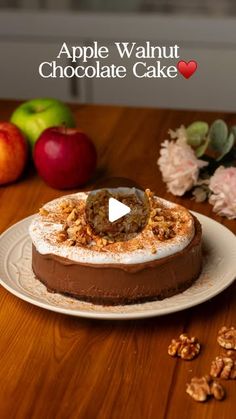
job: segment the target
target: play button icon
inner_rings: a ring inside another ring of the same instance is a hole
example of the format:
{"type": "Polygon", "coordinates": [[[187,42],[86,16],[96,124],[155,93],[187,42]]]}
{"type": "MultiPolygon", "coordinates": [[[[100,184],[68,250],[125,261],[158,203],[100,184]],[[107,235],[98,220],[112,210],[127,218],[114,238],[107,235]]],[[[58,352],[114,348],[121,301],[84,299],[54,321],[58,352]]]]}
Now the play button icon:
{"type": "Polygon", "coordinates": [[[149,219],[150,210],[149,205],[149,200],[145,192],[136,187],[106,187],[108,188],[95,189],[88,194],[85,211],[87,221],[92,229],[93,233],[102,237],[110,243],[116,241],[126,241],[132,238],[140,232],[146,225],[149,219]]]}
{"type": "Polygon", "coordinates": [[[111,197],[112,198],[109,198],[108,217],[110,222],[114,222],[121,218],[130,213],[131,209],[131,208],[119,201],[118,200],[111,197]]]}

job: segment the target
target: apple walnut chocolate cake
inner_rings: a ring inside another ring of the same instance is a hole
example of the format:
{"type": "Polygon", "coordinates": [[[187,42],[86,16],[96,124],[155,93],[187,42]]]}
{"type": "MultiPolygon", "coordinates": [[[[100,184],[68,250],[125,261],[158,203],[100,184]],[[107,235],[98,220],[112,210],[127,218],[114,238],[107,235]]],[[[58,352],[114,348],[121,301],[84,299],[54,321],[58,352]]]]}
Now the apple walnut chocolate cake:
{"type": "Polygon", "coordinates": [[[191,285],[199,276],[202,266],[202,235],[200,223],[186,208],[157,197],[147,189],[144,194],[144,199],[141,206],[140,195],[136,192],[119,189],[110,191],[99,190],[96,198],[92,197],[87,193],[81,192],[63,197],[50,202],[43,206],[32,222],[30,228],[30,235],[33,243],[32,252],[32,267],[37,278],[44,283],[49,291],[61,293],[94,303],[111,305],[126,304],[162,299],[181,292],[191,285]],[[130,224],[125,217],[114,223],[107,223],[107,204],[110,194],[131,207],[130,224]]]}

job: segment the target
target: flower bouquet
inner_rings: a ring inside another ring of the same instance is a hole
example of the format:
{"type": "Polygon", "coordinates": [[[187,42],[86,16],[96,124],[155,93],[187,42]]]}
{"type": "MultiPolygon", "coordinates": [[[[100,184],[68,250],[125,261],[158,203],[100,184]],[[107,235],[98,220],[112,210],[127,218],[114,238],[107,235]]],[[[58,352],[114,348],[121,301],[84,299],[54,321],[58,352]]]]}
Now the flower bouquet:
{"type": "Polygon", "coordinates": [[[175,195],[180,196],[184,195],[188,191],[192,191],[193,198],[198,202],[202,202],[208,199],[209,203],[213,205],[213,211],[230,219],[236,218],[236,148],[235,144],[236,132],[236,126],[229,128],[223,120],[218,119],[214,121],[210,127],[206,122],[199,121],[192,123],[189,127],[182,126],[174,131],[169,129],[170,140],[165,140],[161,145],[160,156],[157,163],[162,174],[163,180],[167,185],[168,191],[175,195]]]}

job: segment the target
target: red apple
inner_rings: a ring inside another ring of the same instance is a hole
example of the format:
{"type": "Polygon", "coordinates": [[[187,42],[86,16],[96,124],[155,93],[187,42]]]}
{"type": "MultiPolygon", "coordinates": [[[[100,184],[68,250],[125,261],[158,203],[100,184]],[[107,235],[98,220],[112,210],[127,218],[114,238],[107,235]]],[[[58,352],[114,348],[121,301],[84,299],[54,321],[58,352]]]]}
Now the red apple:
{"type": "Polygon", "coordinates": [[[28,149],[26,141],[23,135],[19,129],[13,124],[8,122],[0,122],[0,185],[10,183],[16,181],[21,175],[25,167],[27,159],[28,153],[28,149]]]}
{"type": "Polygon", "coordinates": [[[77,129],[71,129],[63,126],[61,127],[55,127],[46,129],[41,135],[35,144],[34,153],[34,162],[40,176],[52,187],[59,189],[66,189],[75,188],[84,185],[90,178],[95,170],[97,157],[95,147],[87,135],[77,129]]]}

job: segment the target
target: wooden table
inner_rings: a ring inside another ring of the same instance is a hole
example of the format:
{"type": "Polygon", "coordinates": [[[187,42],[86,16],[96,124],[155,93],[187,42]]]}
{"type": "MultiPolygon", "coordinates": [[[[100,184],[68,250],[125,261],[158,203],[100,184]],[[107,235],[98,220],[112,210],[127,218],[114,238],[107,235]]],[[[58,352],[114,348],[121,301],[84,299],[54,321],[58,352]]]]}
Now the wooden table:
{"type": "MultiPolygon", "coordinates": [[[[186,383],[195,375],[200,376],[208,372],[211,360],[220,352],[215,338],[221,325],[236,325],[236,301],[234,284],[219,296],[197,307],[178,313],[158,318],[133,321],[100,321],[75,318],[43,310],[18,299],[2,288],[0,290],[0,418],[99,418],[146,419],[150,418],[201,419],[230,419],[235,417],[236,382],[226,382],[227,398],[222,403],[212,400],[205,404],[194,402],[185,392],[186,383]],[[199,338],[203,345],[200,357],[190,363],[170,358],[166,352],[171,339],[178,336],[182,331],[199,338]]],[[[229,124],[236,124],[236,116],[228,114],[96,106],[73,106],[79,125],[95,141],[99,156],[99,167],[98,176],[120,176],[134,179],[144,187],[149,187],[162,197],[175,201],[216,219],[236,233],[236,222],[215,216],[207,203],[198,204],[186,198],[176,198],[167,193],[156,164],[160,142],[166,137],[168,129],[197,120],[211,121],[222,116],[229,124]]],[[[64,193],[47,187],[32,170],[25,178],[16,184],[0,188],[0,232],[19,220],[37,211],[43,203],[64,193]]],[[[9,117],[16,104],[2,101],[0,105],[1,120],[9,117]]]]}

